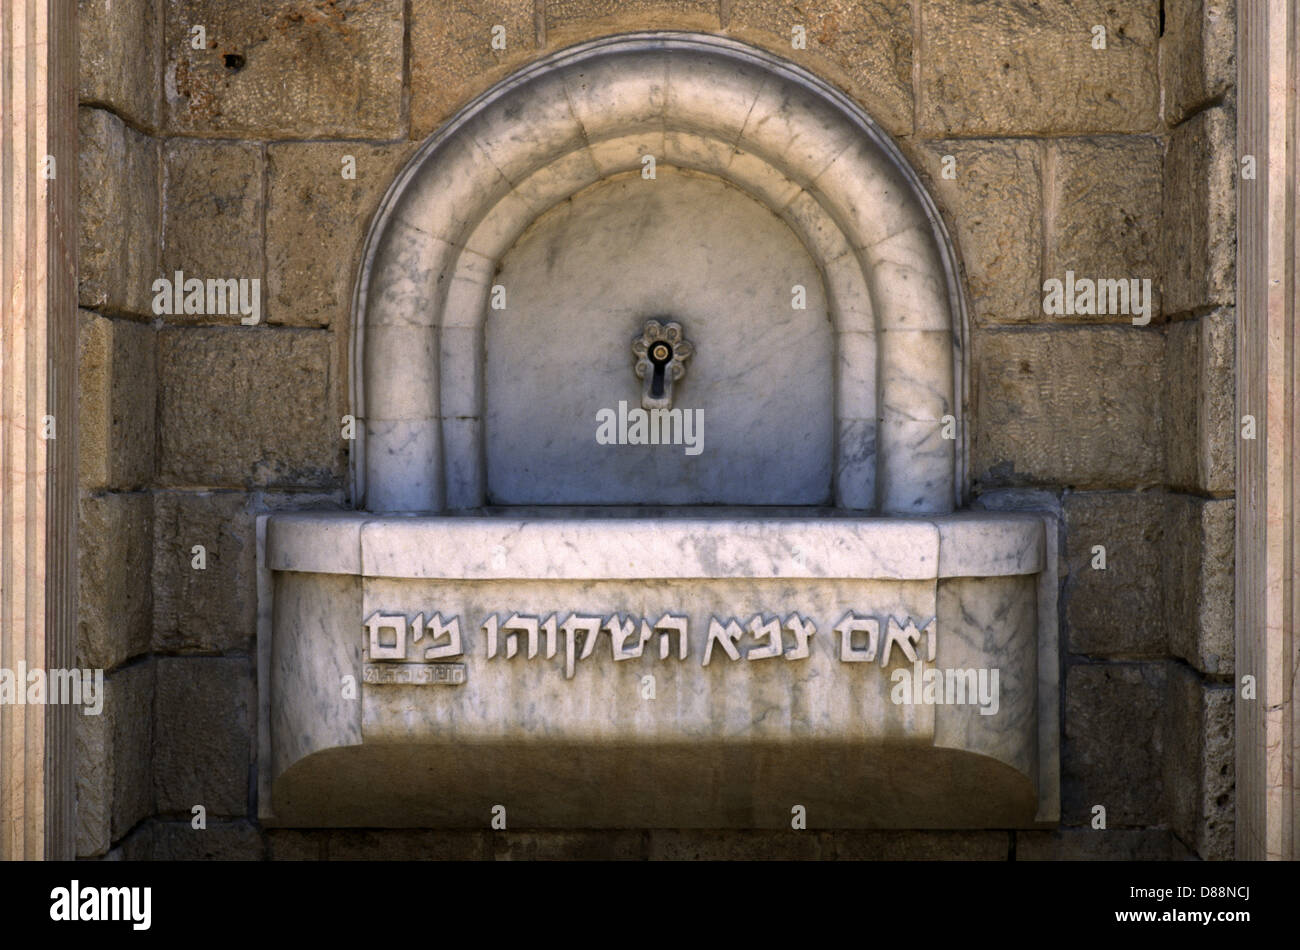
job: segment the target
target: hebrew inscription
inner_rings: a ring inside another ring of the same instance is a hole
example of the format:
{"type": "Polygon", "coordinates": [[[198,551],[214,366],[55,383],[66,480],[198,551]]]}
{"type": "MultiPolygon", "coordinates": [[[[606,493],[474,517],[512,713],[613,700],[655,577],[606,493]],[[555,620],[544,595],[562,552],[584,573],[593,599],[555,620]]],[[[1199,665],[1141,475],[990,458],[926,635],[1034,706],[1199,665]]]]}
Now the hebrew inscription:
{"type": "MultiPolygon", "coordinates": [[[[487,660],[510,660],[522,653],[525,660],[554,660],[562,651],[565,678],[573,679],[579,662],[591,658],[604,638],[615,663],[654,655],[656,645],[659,660],[686,660],[690,652],[690,619],[668,611],[656,618],[615,614],[608,616],[570,613],[562,620],[557,612],[540,617],[516,612],[493,612],[479,624],[487,660]]],[[[464,655],[459,615],[444,620],[440,612],[419,613],[410,621],[405,614],[378,610],[363,623],[367,633],[366,683],[464,683],[464,665],[438,662],[464,655]],[[423,679],[401,678],[382,670],[401,664],[405,669],[432,668],[459,669],[459,673],[430,674],[423,679]]],[[[809,659],[818,624],[792,610],[782,620],[779,614],[755,614],[747,618],[709,616],[700,665],[777,660],[796,661],[809,659]]],[[[908,662],[935,661],[937,646],[936,618],[920,626],[913,618],[884,617],[882,642],[882,619],[850,610],[833,627],[837,657],[843,663],[878,663],[887,667],[896,651],[908,662]]]]}

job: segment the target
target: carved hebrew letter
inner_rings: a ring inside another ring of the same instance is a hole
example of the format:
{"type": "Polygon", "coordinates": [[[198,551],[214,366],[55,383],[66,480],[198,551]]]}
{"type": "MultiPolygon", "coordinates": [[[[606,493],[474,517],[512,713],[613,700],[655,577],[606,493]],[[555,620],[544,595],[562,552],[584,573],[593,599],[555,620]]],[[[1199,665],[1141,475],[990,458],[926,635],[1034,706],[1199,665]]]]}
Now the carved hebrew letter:
{"type": "Polygon", "coordinates": [[[600,617],[585,617],[572,614],[560,626],[565,635],[565,672],[568,679],[573,679],[575,667],[576,633],[580,630],[585,632],[584,648],[580,658],[587,658],[594,649],[596,638],[600,631],[602,622],[600,617]]]}
{"type": "MultiPolygon", "coordinates": [[[[528,637],[528,650],[525,658],[531,659],[536,656],[538,644],[538,620],[534,617],[522,617],[517,614],[513,614],[501,628],[505,631],[525,632],[528,637]]],[[[511,632],[506,635],[506,659],[512,658],[518,650],[517,633],[511,632]]]]}
{"type": "Polygon", "coordinates": [[[869,662],[874,661],[877,651],[879,632],[879,623],[875,618],[858,617],[850,610],[835,628],[840,635],[840,662],[869,662]],[[868,636],[868,645],[864,650],[854,650],[852,643],[852,637],[854,632],[866,632],[868,636]]]}
{"type": "Polygon", "coordinates": [[[372,660],[405,660],[406,652],[407,620],[404,615],[385,615],[377,611],[364,623],[369,632],[369,652],[372,660]],[[381,643],[379,634],[381,629],[393,629],[396,633],[396,643],[391,646],[385,646],[381,643]]]}
{"type": "Polygon", "coordinates": [[[546,636],[545,643],[546,643],[544,656],[547,660],[555,657],[557,649],[557,619],[554,613],[541,623],[540,629],[546,636]]]}
{"type": "Polygon", "coordinates": [[[752,647],[747,653],[747,660],[754,660],[779,657],[783,651],[780,620],[776,617],[764,625],[761,615],[755,615],[749,623],[748,628],[752,636],[757,640],[766,637],[768,641],[767,645],[756,649],[752,647]]]}
{"type": "Polygon", "coordinates": [[[493,658],[497,655],[498,645],[498,619],[494,612],[482,623],[482,628],[486,635],[487,653],[487,659],[493,658]]]}
{"type": "Polygon", "coordinates": [[[736,644],[743,635],[743,630],[734,619],[729,619],[725,627],[720,624],[715,618],[710,618],[705,654],[702,665],[707,666],[710,661],[712,650],[715,642],[720,645],[730,659],[734,661],[739,660],[740,656],[736,644]]]}
{"type": "MultiPolygon", "coordinates": [[[[436,645],[426,648],[425,653],[425,660],[432,660],[461,655],[463,651],[458,616],[452,617],[449,622],[444,623],[439,613],[435,613],[432,618],[424,627],[431,635],[436,645]],[[440,646],[436,642],[444,635],[448,637],[448,644],[440,646]]],[[[418,643],[422,635],[422,631],[415,638],[418,643]]]]}
{"type": "Polygon", "coordinates": [[[888,665],[894,642],[898,644],[910,663],[915,663],[918,658],[915,648],[915,644],[919,643],[922,635],[911,618],[907,619],[906,626],[901,627],[891,615],[887,622],[887,630],[882,661],[882,665],[888,665]]]}
{"type": "Polygon", "coordinates": [[[809,638],[816,633],[816,626],[810,621],[803,621],[797,613],[790,615],[785,621],[785,628],[793,634],[796,640],[796,647],[784,655],[787,660],[805,659],[810,655],[809,644],[809,638]]]}
{"type": "Polygon", "coordinates": [[[675,631],[678,637],[679,659],[685,659],[688,651],[687,627],[688,623],[687,617],[678,617],[665,613],[654,625],[655,630],[659,631],[660,659],[667,659],[671,651],[671,633],[675,631]]]}
{"type": "Polygon", "coordinates": [[[630,618],[624,622],[620,620],[619,615],[615,614],[607,620],[603,628],[610,634],[614,660],[618,661],[641,657],[644,641],[636,632],[636,622],[630,618]],[[628,649],[627,645],[629,640],[635,640],[635,647],[628,649]]]}

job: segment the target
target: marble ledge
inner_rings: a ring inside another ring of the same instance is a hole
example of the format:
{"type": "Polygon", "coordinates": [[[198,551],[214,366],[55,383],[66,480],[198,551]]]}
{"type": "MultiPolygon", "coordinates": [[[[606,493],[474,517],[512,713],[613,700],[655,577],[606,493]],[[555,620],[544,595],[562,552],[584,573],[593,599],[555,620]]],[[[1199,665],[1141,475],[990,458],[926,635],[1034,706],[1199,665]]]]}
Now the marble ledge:
{"type": "Polygon", "coordinates": [[[364,511],[276,513],[268,517],[266,563],[270,570],[386,577],[481,580],[536,579],[849,578],[904,580],[1037,574],[1046,566],[1044,515],[1031,512],[960,512],[945,516],[879,517],[832,510],[668,510],[661,516],[633,508],[590,509],[560,508],[541,510],[488,510],[442,515],[378,514],[364,511]]]}

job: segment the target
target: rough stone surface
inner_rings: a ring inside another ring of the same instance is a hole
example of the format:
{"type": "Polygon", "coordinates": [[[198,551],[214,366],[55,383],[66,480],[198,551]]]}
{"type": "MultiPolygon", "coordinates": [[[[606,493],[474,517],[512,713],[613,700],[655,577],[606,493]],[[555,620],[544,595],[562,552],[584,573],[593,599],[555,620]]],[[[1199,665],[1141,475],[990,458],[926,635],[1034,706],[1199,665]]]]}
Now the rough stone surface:
{"type": "Polygon", "coordinates": [[[154,620],[153,646],[156,651],[215,653],[249,649],[256,632],[256,548],[255,519],[246,494],[230,492],[210,493],[159,492],[155,497],[154,620]],[[204,546],[206,567],[200,570],[193,568],[195,545],[204,546]]]}
{"type": "Polygon", "coordinates": [[[245,658],[189,658],[160,658],[157,662],[157,692],[154,709],[156,719],[153,739],[154,785],[158,815],[191,817],[194,805],[203,805],[209,818],[248,815],[249,806],[250,747],[254,730],[254,689],[251,665],[245,658]]]}
{"type": "Polygon", "coordinates": [[[1163,557],[1164,575],[1162,582],[1165,591],[1170,651],[1204,673],[1230,675],[1234,669],[1234,588],[1235,504],[1232,499],[1208,500],[1193,496],[1175,494],[1168,496],[1163,557]]]}
{"type": "MultiPolygon", "coordinates": [[[[1149,279],[1152,293],[1150,322],[1159,322],[1161,277],[1158,245],[1161,225],[1162,147],[1158,138],[1136,137],[1063,140],[1053,144],[1054,165],[1051,225],[1047,238],[1046,277],[1064,280],[1067,269],[1073,271],[1077,279],[1149,279]]],[[[1131,323],[1133,314],[1083,316],[1054,316],[1052,320],[1131,323]]]]}
{"type": "Polygon", "coordinates": [[[326,844],[330,831],[304,831],[289,829],[269,829],[265,834],[267,845],[267,856],[269,860],[284,861],[325,860],[327,856],[326,844]]]}
{"type": "MultiPolygon", "coordinates": [[[[893,134],[902,136],[912,132],[913,19],[911,5],[883,0],[826,0],[795,4],[778,0],[731,0],[727,34],[767,48],[849,89],[861,103],[867,104],[873,118],[893,134]],[[792,48],[793,29],[798,24],[806,30],[806,50],[792,48]]],[[[716,2],[706,5],[716,10],[716,2]]]]}
{"type": "Polygon", "coordinates": [[[1230,94],[1236,82],[1236,0],[1164,0],[1165,30],[1161,42],[1160,68],[1166,121],[1172,125],[1182,121],[1192,110],[1217,98],[1230,94]]]}
{"type": "Polygon", "coordinates": [[[165,0],[165,111],[168,128],[175,133],[238,134],[266,137],[328,137],[395,138],[402,134],[403,0],[270,0],[257,4],[233,4],[225,0],[165,0]],[[193,49],[191,29],[198,24],[206,28],[206,49],[193,49]]]}
{"type": "Polygon", "coordinates": [[[829,856],[827,842],[822,834],[815,831],[699,831],[653,830],[649,836],[648,855],[651,860],[765,860],[816,860],[829,856]]]}
{"type": "Polygon", "coordinates": [[[410,118],[412,139],[423,139],[471,98],[537,55],[534,3],[529,0],[504,0],[498,3],[481,0],[451,4],[436,0],[410,0],[410,118]],[[492,26],[505,26],[505,50],[492,48],[492,26]]]}
{"type": "Polygon", "coordinates": [[[152,481],[154,465],[156,395],[155,338],[152,327],[124,320],[111,320],[83,310],[79,315],[78,353],[79,365],[78,447],[81,485],[85,489],[136,489],[146,487],[152,481]]]}
{"type": "Polygon", "coordinates": [[[1053,831],[1016,831],[1016,861],[1088,860],[1125,861],[1163,861],[1172,859],[1173,853],[1169,830],[1161,828],[1132,830],[1122,829],[1063,828],[1053,831]]]}
{"type": "Polygon", "coordinates": [[[1168,744],[1164,786],[1169,797],[1169,816],[1175,833],[1199,856],[1205,859],[1230,860],[1234,853],[1235,793],[1234,754],[1233,686],[1206,683],[1192,670],[1182,666],[1173,668],[1170,677],[1164,729],[1168,744]]]}
{"type": "Polygon", "coordinates": [[[206,828],[196,830],[189,821],[161,821],[154,823],[151,860],[164,861],[193,860],[239,861],[260,860],[265,856],[265,845],[256,826],[246,821],[223,821],[209,822],[206,828]]]}
{"type": "MultiPolygon", "coordinates": [[[[262,280],[264,271],[262,223],[263,215],[263,159],[260,145],[218,144],[192,140],[171,140],[165,147],[165,203],[162,272],[171,281],[176,271],[183,271],[185,278],[262,280]]],[[[168,314],[165,323],[239,324],[241,317],[237,306],[227,306],[229,314],[168,314]]],[[[263,286],[261,307],[265,306],[266,294],[263,286]]]]}
{"type": "Polygon", "coordinates": [[[330,860],[482,860],[491,856],[491,847],[482,831],[442,831],[354,830],[334,830],[328,834],[327,856],[330,860]]]}
{"type": "Polygon", "coordinates": [[[1185,490],[1225,494],[1234,492],[1237,425],[1235,413],[1235,310],[1225,307],[1197,319],[1177,322],[1168,327],[1166,350],[1165,444],[1170,486],[1185,490]]]}
{"type": "Polygon", "coordinates": [[[151,782],[151,746],[154,669],[152,662],[142,662],[105,676],[103,708],[99,715],[73,714],[78,767],[77,784],[77,852],[81,857],[102,854],[153,811],[153,790],[151,782]]]}
{"type": "Polygon", "coordinates": [[[380,200],[413,147],[405,145],[376,147],[358,143],[285,143],[268,147],[267,246],[267,272],[265,318],[271,324],[302,326],[346,326],[359,258],[370,220],[380,200]],[[345,155],[355,159],[355,179],[343,179],[345,155]]]}
{"type": "Polygon", "coordinates": [[[127,659],[147,651],[149,647],[153,593],[150,581],[153,541],[153,519],[152,498],[148,493],[113,493],[81,496],[78,537],[79,612],[77,626],[77,654],[79,667],[112,669],[127,659]]]}
{"type": "Polygon", "coordinates": [[[115,112],[148,129],[157,129],[160,94],[159,70],[161,33],[159,23],[159,4],[154,0],[77,0],[77,23],[79,38],[79,101],[108,105],[115,112]]]}
{"type": "Polygon", "coordinates": [[[642,860],[647,856],[648,843],[656,833],[636,830],[621,830],[599,831],[580,830],[552,832],[499,832],[490,836],[491,855],[497,860],[576,860],[593,861],[642,860]]]}
{"type": "Polygon", "coordinates": [[[931,135],[1111,132],[1153,132],[1158,120],[1158,87],[1156,71],[1158,0],[1137,0],[1124,6],[1100,0],[1017,0],[975,4],[962,0],[922,0],[919,127],[931,135]],[[1106,25],[1106,50],[1093,49],[1092,25],[1106,25]]]}
{"type": "Polygon", "coordinates": [[[826,842],[823,846],[826,856],[841,860],[923,861],[958,860],[1005,861],[1009,853],[1009,834],[999,831],[837,831],[825,834],[826,842]]]}
{"type": "Polygon", "coordinates": [[[1037,143],[1025,141],[949,141],[926,145],[922,151],[932,193],[946,214],[965,268],[972,318],[977,324],[1034,322],[1042,319],[1041,299],[1043,195],[1041,149],[1037,143]],[[945,156],[952,157],[953,178],[944,178],[945,156]]]}
{"type": "Polygon", "coordinates": [[[973,416],[976,427],[972,447],[972,471],[978,488],[1040,484],[1071,486],[1080,489],[1154,486],[1164,480],[1161,423],[1163,338],[1158,333],[1138,328],[1083,327],[1047,330],[991,330],[975,335],[972,365],[973,416]]]}
{"type": "Polygon", "coordinates": [[[1166,663],[1087,663],[1068,666],[1065,685],[1065,741],[1062,751],[1062,824],[1091,826],[1094,806],[1104,806],[1107,829],[1160,825],[1165,816],[1163,807],[1164,783],[1162,768],[1167,747],[1162,712],[1166,690],[1166,663]]]}
{"type": "Polygon", "coordinates": [[[1064,589],[1065,624],[1070,653],[1114,657],[1152,657],[1166,654],[1163,566],[1169,551],[1164,536],[1165,497],[1164,493],[1091,492],[1067,494],[1063,503],[1066,521],[1065,544],[1068,573],[1064,589]],[[1105,569],[1093,568],[1095,545],[1105,547],[1105,569]]]}
{"type": "Polygon", "coordinates": [[[1170,135],[1164,167],[1161,256],[1164,279],[1164,311],[1171,316],[1210,306],[1232,303],[1234,298],[1236,241],[1236,211],[1235,182],[1237,155],[1234,113],[1224,106],[1204,110],[1176,128],[1170,135]]]}
{"type": "Polygon", "coordinates": [[[118,117],[102,109],[80,108],[78,119],[79,302],[83,307],[108,312],[128,312],[145,316],[152,313],[150,286],[158,274],[159,258],[158,145],[153,139],[126,126],[118,117]]]}
{"type": "Polygon", "coordinates": [[[335,377],[336,342],[328,332],[239,327],[198,329],[165,329],[159,333],[159,481],[161,485],[203,487],[261,485],[321,486],[336,483],[342,478],[345,444],[340,437],[341,402],[335,377]]]}

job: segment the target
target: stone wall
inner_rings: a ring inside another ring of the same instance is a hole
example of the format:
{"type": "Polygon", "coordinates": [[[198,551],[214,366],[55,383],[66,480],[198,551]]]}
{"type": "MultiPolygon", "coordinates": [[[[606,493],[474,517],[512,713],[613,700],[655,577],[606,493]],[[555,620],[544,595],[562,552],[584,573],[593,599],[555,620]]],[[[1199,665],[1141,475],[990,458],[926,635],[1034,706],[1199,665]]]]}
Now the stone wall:
{"type": "Polygon", "coordinates": [[[1231,0],[999,1],[781,0],[505,0],[495,3],[400,0],[82,0],[81,9],[81,663],[109,670],[106,715],[80,718],[79,851],[83,856],[333,858],[424,857],[1227,858],[1233,842],[1232,637],[1235,40],[1231,0]],[[271,508],[342,507],[346,491],[347,327],[353,280],[370,214],[414,147],[471,98],[521,65],[565,45],[610,33],[665,28],[722,33],[789,57],[846,90],[882,124],[925,178],[958,244],[971,301],[971,470],[976,498],[998,505],[1026,496],[1059,508],[1063,522],[1062,624],[1064,656],[1062,829],[1051,832],[414,832],[261,830],[255,819],[254,516],[271,508]],[[1157,296],[1150,324],[1136,327],[1129,316],[1046,316],[1042,282],[1070,271],[1092,278],[1151,278],[1157,296]],[[261,323],[243,327],[237,315],[153,315],[151,282],[181,269],[187,276],[260,279],[261,323]],[[505,26],[506,49],[489,46],[494,24],[505,26]],[[794,26],[806,28],[807,50],[790,46],[794,26]],[[1106,26],[1106,50],[1093,49],[1095,24],[1106,26]],[[191,829],[195,806],[203,807],[207,830],[191,829]],[[1105,808],[1106,830],[1093,829],[1095,805],[1105,808]]]}

